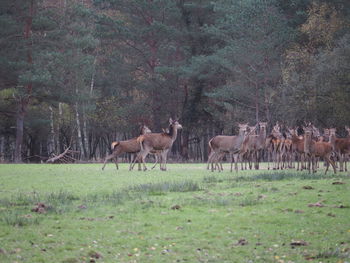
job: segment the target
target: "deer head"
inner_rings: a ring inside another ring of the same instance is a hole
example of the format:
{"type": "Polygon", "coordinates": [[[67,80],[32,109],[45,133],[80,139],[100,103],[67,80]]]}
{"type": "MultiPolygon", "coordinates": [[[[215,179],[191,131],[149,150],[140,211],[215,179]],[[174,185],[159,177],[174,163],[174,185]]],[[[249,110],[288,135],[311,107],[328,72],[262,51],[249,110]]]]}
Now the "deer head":
{"type": "Polygon", "coordinates": [[[345,125],[345,129],[348,133],[349,138],[350,136],[350,127],[346,126],[345,125]]]}
{"type": "Polygon", "coordinates": [[[147,133],[151,133],[151,131],[146,125],[142,125],[140,131],[140,135],[147,134],[147,133]]]}

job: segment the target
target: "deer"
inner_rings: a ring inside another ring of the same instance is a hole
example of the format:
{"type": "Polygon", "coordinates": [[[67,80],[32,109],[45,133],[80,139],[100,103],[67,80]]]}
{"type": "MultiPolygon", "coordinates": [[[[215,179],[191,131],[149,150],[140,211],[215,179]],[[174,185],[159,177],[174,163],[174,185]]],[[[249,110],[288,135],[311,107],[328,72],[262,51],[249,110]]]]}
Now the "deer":
{"type": "MultiPolygon", "coordinates": [[[[114,159],[115,161],[117,171],[119,169],[118,164],[118,156],[124,153],[134,153],[134,154],[140,151],[140,146],[138,142],[137,141],[137,137],[131,139],[123,141],[116,141],[111,144],[112,153],[105,158],[102,169],[103,171],[106,165],[109,160],[114,159]]],[[[143,134],[151,133],[151,130],[145,125],[143,125],[140,131],[140,135],[145,135],[143,134]]],[[[130,171],[131,169],[131,162],[129,169],[130,171]]],[[[139,168],[140,170],[140,165],[139,168]]]]}
{"type": "MultiPolygon", "coordinates": [[[[280,164],[282,161],[282,152],[284,145],[284,139],[280,130],[280,125],[277,121],[276,124],[273,128],[271,134],[267,137],[266,142],[266,148],[268,149],[268,159],[270,158],[269,157],[272,157],[273,166],[273,170],[278,169],[280,168],[280,164]]],[[[268,169],[270,169],[270,164],[268,160],[268,163],[268,169]]]]}
{"type": "Polygon", "coordinates": [[[259,169],[259,163],[262,152],[265,148],[266,143],[266,129],[267,123],[265,122],[259,122],[258,124],[260,128],[259,133],[260,134],[254,135],[247,135],[243,143],[242,155],[246,154],[247,153],[249,159],[254,162],[254,165],[255,169],[259,169]]]}
{"type": "Polygon", "coordinates": [[[337,138],[336,135],[336,129],[331,127],[330,132],[330,143],[334,152],[336,153],[339,159],[339,170],[340,172],[347,171],[347,166],[346,159],[347,157],[350,153],[350,138],[337,138]]]}
{"type": "Polygon", "coordinates": [[[297,133],[297,131],[298,130],[289,128],[289,132],[291,135],[292,148],[291,150],[297,162],[297,171],[302,171],[304,168],[305,151],[304,150],[304,139],[302,136],[298,136],[297,133]],[[300,167],[299,165],[300,163],[300,167]]]}
{"type": "Polygon", "coordinates": [[[219,172],[222,171],[222,167],[220,167],[218,163],[219,159],[223,154],[228,153],[232,154],[231,167],[231,173],[233,166],[233,162],[235,159],[235,170],[238,171],[237,161],[239,152],[240,153],[243,142],[244,141],[248,125],[249,124],[239,124],[239,134],[236,136],[231,136],[219,135],[212,138],[209,142],[209,146],[211,150],[211,153],[208,159],[208,163],[211,163],[211,171],[214,172],[214,162],[217,167],[219,172]]]}
{"type": "Polygon", "coordinates": [[[257,135],[256,131],[257,131],[258,124],[254,125],[256,126],[248,126],[247,129],[246,135],[243,144],[242,150],[238,157],[239,158],[241,159],[241,170],[247,170],[247,163],[250,170],[251,168],[252,170],[252,164],[253,158],[252,160],[253,154],[253,148],[249,145],[251,144],[253,139],[252,138],[257,135]]]}
{"type": "Polygon", "coordinates": [[[176,120],[172,120],[170,117],[169,122],[169,133],[150,133],[142,135],[137,138],[137,142],[139,143],[141,149],[137,156],[137,158],[142,162],[145,172],[147,168],[144,161],[146,156],[152,151],[161,151],[161,161],[160,170],[165,171],[166,169],[167,154],[177,137],[178,129],[182,129],[182,125],[176,120]]]}
{"type": "Polygon", "coordinates": [[[350,138],[350,127],[346,126],[345,125],[345,130],[346,130],[348,134],[347,138],[350,138]]]}
{"type": "Polygon", "coordinates": [[[314,173],[317,172],[316,159],[316,157],[322,157],[325,161],[327,164],[325,172],[325,174],[327,173],[329,166],[329,164],[331,164],[335,175],[336,173],[336,169],[334,161],[330,158],[333,150],[332,147],[331,143],[323,142],[317,142],[312,139],[312,127],[309,127],[305,129],[304,143],[304,151],[307,155],[309,157],[309,161],[308,168],[310,174],[311,172],[311,168],[314,173]]]}

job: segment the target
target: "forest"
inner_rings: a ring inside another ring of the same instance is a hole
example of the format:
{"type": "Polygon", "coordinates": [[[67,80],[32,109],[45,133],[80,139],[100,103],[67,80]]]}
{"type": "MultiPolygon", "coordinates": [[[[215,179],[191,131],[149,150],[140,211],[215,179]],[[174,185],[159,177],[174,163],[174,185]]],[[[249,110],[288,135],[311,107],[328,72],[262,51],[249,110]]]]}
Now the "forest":
{"type": "Polygon", "coordinates": [[[309,121],[319,128],[336,128],[340,137],[345,135],[344,125],[350,125],[350,1],[343,0],[144,0],[2,0],[0,4],[0,162],[41,162],[70,148],[75,153],[74,158],[82,162],[98,162],[111,152],[110,146],[113,141],[129,139],[138,135],[141,125],[146,125],[155,133],[167,128],[170,117],[179,121],[183,127],[172,149],[171,156],[172,160],[200,162],[208,159],[208,140],[218,134],[237,135],[239,122],[254,125],[261,121],[267,122],[268,134],[277,121],[282,125],[295,127],[309,121]]]}

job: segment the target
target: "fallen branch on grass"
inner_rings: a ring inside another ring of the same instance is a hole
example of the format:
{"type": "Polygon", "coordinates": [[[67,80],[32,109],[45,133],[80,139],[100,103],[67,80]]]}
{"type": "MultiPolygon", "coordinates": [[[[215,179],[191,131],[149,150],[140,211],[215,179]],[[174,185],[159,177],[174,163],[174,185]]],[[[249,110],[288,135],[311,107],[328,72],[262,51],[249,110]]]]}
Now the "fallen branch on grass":
{"type": "Polygon", "coordinates": [[[74,158],[73,159],[72,154],[76,153],[80,153],[77,151],[70,150],[70,147],[68,147],[60,154],[56,156],[55,154],[52,158],[50,158],[45,162],[48,163],[72,163],[76,161],[78,160],[74,158]]]}

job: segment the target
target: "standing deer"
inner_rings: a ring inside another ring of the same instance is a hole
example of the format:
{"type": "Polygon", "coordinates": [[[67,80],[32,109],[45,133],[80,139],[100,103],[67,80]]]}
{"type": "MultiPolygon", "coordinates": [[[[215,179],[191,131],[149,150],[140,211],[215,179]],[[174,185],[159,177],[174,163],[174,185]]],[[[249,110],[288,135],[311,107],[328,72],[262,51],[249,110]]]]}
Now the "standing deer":
{"type": "Polygon", "coordinates": [[[175,121],[170,118],[169,121],[169,133],[151,133],[139,136],[137,139],[141,149],[137,157],[143,163],[144,171],[148,170],[144,161],[146,156],[152,151],[161,151],[161,162],[160,169],[164,171],[166,170],[166,166],[167,154],[177,137],[177,130],[182,129],[182,125],[177,121],[175,121]]]}
{"type": "Polygon", "coordinates": [[[292,155],[293,153],[295,160],[296,158],[297,166],[297,171],[302,171],[304,168],[305,151],[304,150],[304,138],[300,136],[297,135],[297,130],[295,129],[289,129],[290,135],[291,133],[292,149],[292,155]]]}
{"type": "Polygon", "coordinates": [[[350,127],[346,126],[345,127],[346,132],[347,130],[348,136],[346,137],[350,138],[350,127]]]}
{"type": "Polygon", "coordinates": [[[330,164],[332,165],[334,172],[335,173],[336,173],[336,169],[334,161],[330,158],[332,153],[332,146],[330,143],[324,142],[317,142],[313,140],[312,139],[312,128],[309,127],[305,129],[304,145],[304,150],[307,155],[308,155],[309,159],[308,170],[309,168],[309,173],[311,173],[311,168],[313,172],[317,172],[316,159],[316,157],[322,157],[325,161],[327,164],[326,170],[325,171],[325,175],[327,172],[330,164]]]}
{"type": "Polygon", "coordinates": [[[259,169],[259,163],[262,153],[265,148],[266,144],[266,129],[267,123],[265,122],[259,122],[259,124],[258,124],[260,128],[259,133],[258,135],[252,135],[246,136],[246,137],[243,143],[242,155],[246,154],[250,157],[248,157],[254,164],[255,169],[259,169]]]}
{"type": "MultiPolygon", "coordinates": [[[[271,156],[272,158],[273,165],[273,169],[279,169],[282,161],[282,152],[284,145],[284,139],[280,130],[280,125],[277,121],[276,124],[273,128],[271,134],[266,141],[268,152],[268,157],[271,156]]],[[[270,165],[268,160],[268,169],[270,169],[270,165]]]]}
{"type": "Polygon", "coordinates": [[[252,170],[253,155],[254,155],[253,148],[250,144],[251,144],[253,139],[252,138],[257,135],[256,131],[257,131],[258,124],[254,125],[256,126],[248,126],[247,129],[246,135],[244,140],[241,152],[238,157],[241,161],[241,170],[247,170],[247,163],[250,170],[251,168],[252,170]]]}
{"type": "MultiPolygon", "coordinates": [[[[114,159],[115,161],[116,167],[118,170],[118,157],[120,154],[127,153],[138,153],[140,150],[140,146],[138,142],[137,141],[137,137],[124,141],[120,141],[112,142],[111,147],[113,152],[105,158],[104,164],[103,165],[102,169],[103,171],[106,165],[109,160],[114,159]]],[[[140,135],[145,135],[143,134],[151,133],[151,130],[145,125],[143,125],[140,131],[140,135]]],[[[131,167],[131,162],[129,169],[130,171],[131,167]]],[[[139,170],[140,168],[140,163],[139,165],[139,170]]]]}
{"type": "Polygon", "coordinates": [[[347,166],[346,159],[347,157],[350,153],[350,138],[337,138],[336,135],[336,129],[331,127],[330,132],[330,143],[333,149],[333,150],[337,155],[339,159],[339,171],[341,172],[345,170],[346,172],[347,170],[347,166]]]}
{"type": "Polygon", "coordinates": [[[227,136],[221,135],[213,137],[209,142],[209,146],[211,150],[211,154],[208,159],[208,162],[211,163],[211,170],[214,171],[214,162],[220,172],[223,168],[219,166],[218,161],[220,161],[219,157],[226,153],[232,154],[231,167],[232,172],[233,162],[235,159],[235,170],[238,171],[237,160],[239,152],[240,154],[241,149],[245,136],[247,130],[248,124],[239,124],[239,136],[227,136]]]}

